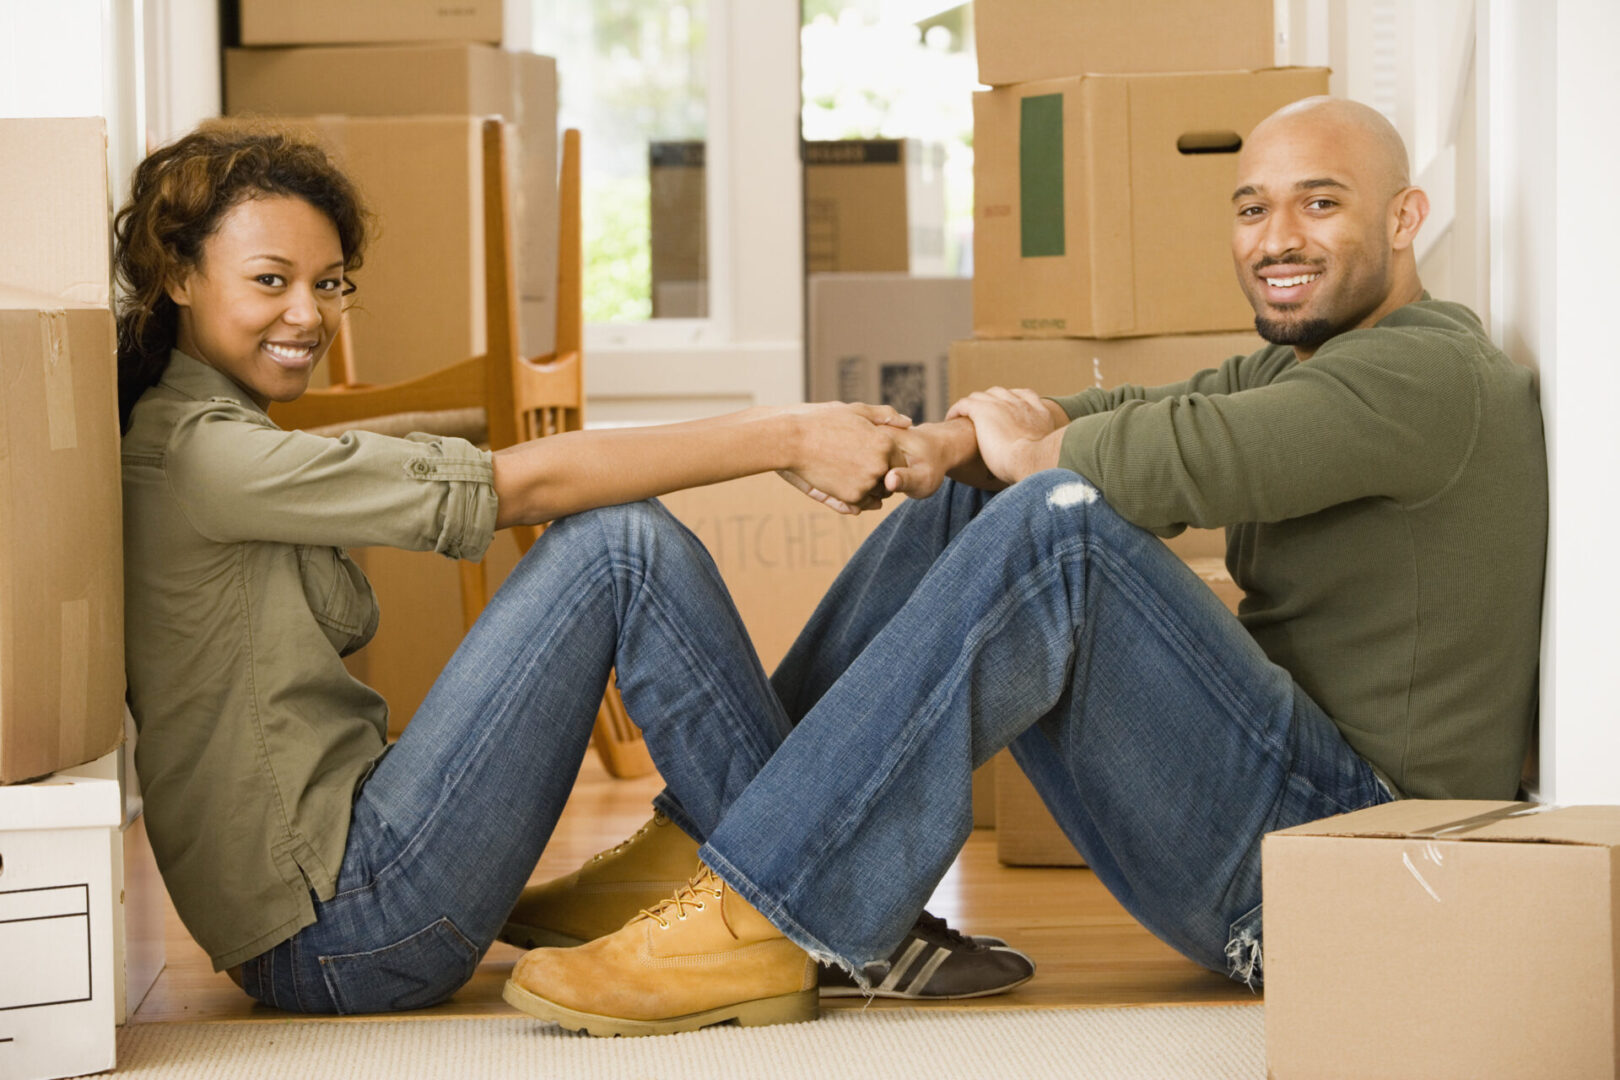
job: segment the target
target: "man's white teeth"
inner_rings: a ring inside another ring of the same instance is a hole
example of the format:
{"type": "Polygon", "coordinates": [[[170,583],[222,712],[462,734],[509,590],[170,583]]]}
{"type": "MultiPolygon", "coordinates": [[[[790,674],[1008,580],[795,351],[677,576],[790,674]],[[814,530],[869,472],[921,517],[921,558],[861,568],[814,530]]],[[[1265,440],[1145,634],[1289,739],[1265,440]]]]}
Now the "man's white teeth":
{"type": "Polygon", "coordinates": [[[289,361],[296,361],[306,359],[312,354],[313,347],[309,346],[290,347],[271,343],[265,343],[262,348],[276,358],[289,361]]]}
{"type": "Polygon", "coordinates": [[[1320,276],[1320,272],[1281,278],[1269,278],[1267,283],[1274,287],[1294,287],[1314,280],[1320,276]]]}

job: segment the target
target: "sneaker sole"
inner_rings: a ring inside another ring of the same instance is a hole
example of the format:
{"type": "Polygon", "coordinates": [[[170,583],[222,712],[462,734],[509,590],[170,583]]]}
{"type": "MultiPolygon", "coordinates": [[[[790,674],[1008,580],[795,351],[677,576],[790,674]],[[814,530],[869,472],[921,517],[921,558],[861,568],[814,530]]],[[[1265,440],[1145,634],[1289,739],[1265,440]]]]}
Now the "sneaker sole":
{"type": "Polygon", "coordinates": [[[645,1021],[598,1015],[569,1009],[543,998],[508,979],[503,990],[503,999],[518,1010],[536,1018],[554,1022],[568,1030],[585,1032],[596,1037],[622,1036],[631,1037],[685,1032],[734,1020],[740,1028],[810,1021],[819,1018],[819,1001],[816,990],[812,989],[782,996],[741,1002],[718,1008],[666,1019],[645,1021]]]}
{"type": "Polygon", "coordinates": [[[504,924],[496,940],[521,948],[530,949],[545,947],[571,948],[585,943],[587,939],[579,938],[538,927],[533,927],[509,922],[504,924]]]}
{"type": "Polygon", "coordinates": [[[918,1001],[951,1001],[992,996],[1008,992],[1026,983],[1033,977],[1033,973],[1023,978],[1000,986],[977,991],[945,995],[918,994],[896,990],[863,990],[858,987],[824,987],[819,989],[819,996],[827,998],[845,998],[870,996],[918,1001]]]}

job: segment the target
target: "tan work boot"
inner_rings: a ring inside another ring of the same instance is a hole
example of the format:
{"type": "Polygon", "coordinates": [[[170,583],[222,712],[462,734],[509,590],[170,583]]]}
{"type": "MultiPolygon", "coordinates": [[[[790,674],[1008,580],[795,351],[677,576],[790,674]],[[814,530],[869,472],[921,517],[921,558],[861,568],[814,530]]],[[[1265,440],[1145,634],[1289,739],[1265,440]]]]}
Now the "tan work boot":
{"type": "Polygon", "coordinates": [[[687,880],[697,859],[698,844],[662,813],[658,813],[625,841],[592,857],[576,872],[525,889],[498,936],[499,940],[523,948],[575,946],[613,932],[645,908],[657,905],[687,880]]]}
{"type": "Polygon", "coordinates": [[[527,1014],[597,1036],[667,1034],[734,1020],[742,1027],[812,1020],[818,1017],[817,964],[701,862],[697,874],[661,904],[640,914],[614,933],[574,948],[540,948],[521,957],[503,991],[505,1001],[527,1014]]]}

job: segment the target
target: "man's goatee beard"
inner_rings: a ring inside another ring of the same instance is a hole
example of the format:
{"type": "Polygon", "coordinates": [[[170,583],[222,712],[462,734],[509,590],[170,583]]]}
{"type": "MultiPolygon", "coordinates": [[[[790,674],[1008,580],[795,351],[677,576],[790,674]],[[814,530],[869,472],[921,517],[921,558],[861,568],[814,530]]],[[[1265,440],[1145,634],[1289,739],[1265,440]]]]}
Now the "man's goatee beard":
{"type": "Polygon", "coordinates": [[[1271,319],[1258,315],[1255,319],[1256,330],[1263,339],[1273,344],[1314,348],[1323,344],[1340,331],[1326,319],[1321,317],[1289,322],[1271,319]]]}

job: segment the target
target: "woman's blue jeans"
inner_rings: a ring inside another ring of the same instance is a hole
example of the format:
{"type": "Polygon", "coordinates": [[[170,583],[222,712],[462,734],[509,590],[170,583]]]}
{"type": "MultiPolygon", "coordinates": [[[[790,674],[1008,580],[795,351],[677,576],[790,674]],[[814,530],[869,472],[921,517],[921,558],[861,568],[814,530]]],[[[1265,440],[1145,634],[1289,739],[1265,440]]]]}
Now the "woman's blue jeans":
{"type": "Polygon", "coordinates": [[[707,550],[656,502],[598,510],[559,521],[546,530],[496,593],[394,746],[383,756],[357,793],[335,897],[315,904],[319,921],[243,966],[243,989],[265,1003],[297,1012],[356,1013],[416,1008],[442,1001],[467,981],[504,922],[548,840],[580,768],[610,668],[676,801],[659,800],[693,836],[706,836],[727,806],[750,782],[790,729],[707,550]]]}
{"type": "Polygon", "coordinates": [[[400,739],[359,792],[336,897],[317,904],[318,922],[244,966],[244,988],[264,1002],[303,1012],[365,1012],[420,1007],[442,1000],[468,979],[534,867],[574,781],[610,666],[667,785],[658,805],[704,845],[704,859],[797,942],[821,958],[856,967],[888,955],[906,932],[971,830],[971,770],[1007,744],[1097,875],[1144,925],[1196,962],[1258,980],[1261,836],[1269,830],[1387,800],[1389,795],[1328,719],[1256,645],[1202,583],[1155,538],[1123,521],[1073,472],[1040,473],[994,497],[955,484],[897,509],[853,557],[772,679],[767,682],[712,562],[697,540],[654,502],[595,511],[553,524],[500,589],[400,739]]]}

